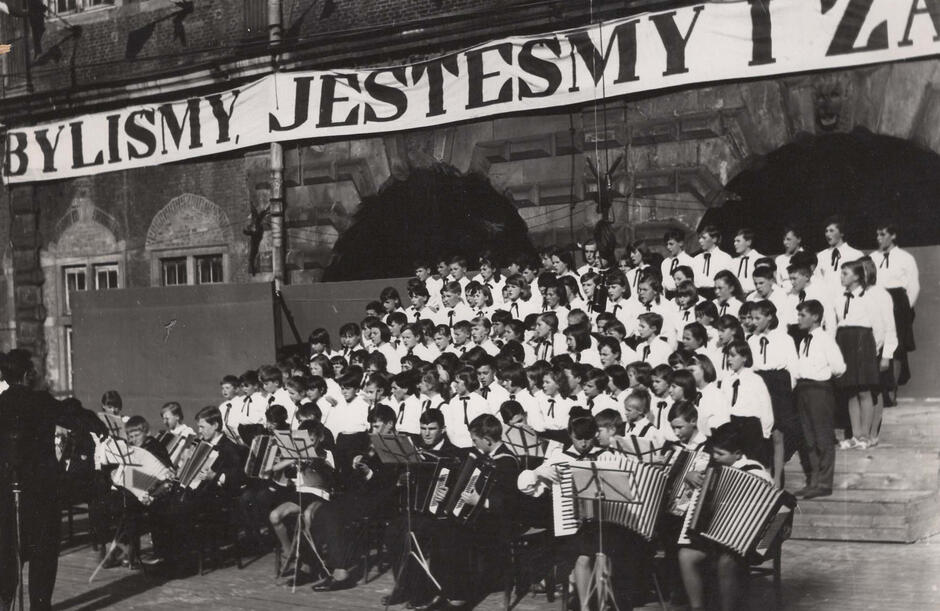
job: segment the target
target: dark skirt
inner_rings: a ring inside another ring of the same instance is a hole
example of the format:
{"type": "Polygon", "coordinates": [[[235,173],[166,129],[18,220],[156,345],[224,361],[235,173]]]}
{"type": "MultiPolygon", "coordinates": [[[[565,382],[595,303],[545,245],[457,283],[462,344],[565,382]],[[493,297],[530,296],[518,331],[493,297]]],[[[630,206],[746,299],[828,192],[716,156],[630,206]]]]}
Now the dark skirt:
{"type": "Polygon", "coordinates": [[[754,370],[764,381],[771,399],[774,418],[774,429],[783,433],[785,446],[785,456],[787,460],[802,447],[802,430],[796,410],[790,374],[787,370],[754,370]]]}
{"type": "Polygon", "coordinates": [[[836,387],[845,390],[867,390],[878,387],[881,383],[876,345],[871,328],[867,327],[846,326],[837,328],[836,339],[846,364],[846,372],[835,380],[836,387]]]}
{"type": "Polygon", "coordinates": [[[905,288],[893,288],[888,290],[893,302],[893,311],[897,334],[898,338],[899,352],[912,352],[916,348],[913,330],[913,311],[905,288]]]}

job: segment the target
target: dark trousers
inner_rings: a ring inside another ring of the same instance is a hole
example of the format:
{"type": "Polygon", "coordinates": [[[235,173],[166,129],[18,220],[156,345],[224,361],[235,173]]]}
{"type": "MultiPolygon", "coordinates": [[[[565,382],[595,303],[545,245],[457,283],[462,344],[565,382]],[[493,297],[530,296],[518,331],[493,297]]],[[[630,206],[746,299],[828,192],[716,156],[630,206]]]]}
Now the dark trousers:
{"type": "MultiPolygon", "coordinates": [[[[45,611],[50,609],[57,571],[60,519],[58,502],[55,497],[33,497],[25,492],[21,498],[21,509],[20,516],[22,544],[20,548],[22,561],[28,564],[30,609],[45,611]]],[[[14,595],[19,577],[16,564],[16,548],[12,543],[15,530],[15,517],[12,491],[4,490],[0,502],[0,600],[11,601],[14,595]]]]}
{"type": "Polygon", "coordinates": [[[833,485],[835,455],[834,432],[835,392],[830,382],[820,382],[805,380],[800,380],[796,388],[796,404],[806,446],[806,453],[810,469],[810,486],[831,490],[833,485]]]}

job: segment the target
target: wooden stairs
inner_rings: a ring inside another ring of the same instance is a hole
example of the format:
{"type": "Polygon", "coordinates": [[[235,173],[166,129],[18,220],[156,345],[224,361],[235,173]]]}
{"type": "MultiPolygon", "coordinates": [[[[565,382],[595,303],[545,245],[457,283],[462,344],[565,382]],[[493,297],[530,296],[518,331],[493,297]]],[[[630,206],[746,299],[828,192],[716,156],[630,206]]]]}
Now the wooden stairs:
{"type": "MultiPolygon", "coordinates": [[[[794,521],[793,538],[809,539],[898,542],[912,542],[940,532],[940,401],[900,399],[898,407],[885,409],[880,443],[877,447],[866,450],[837,450],[834,492],[832,496],[799,502],[794,521]]],[[[796,489],[804,485],[799,459],[795,456],[786,466],[787,489],[796,489]]]]}

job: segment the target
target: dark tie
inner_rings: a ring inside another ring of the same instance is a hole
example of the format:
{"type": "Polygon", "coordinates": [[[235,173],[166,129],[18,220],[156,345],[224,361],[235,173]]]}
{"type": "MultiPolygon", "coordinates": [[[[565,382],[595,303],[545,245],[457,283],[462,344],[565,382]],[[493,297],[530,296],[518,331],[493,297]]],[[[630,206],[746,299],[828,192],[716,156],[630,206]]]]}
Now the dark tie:
{"type": "Polygon", "coordinates": [[[650,347],[651,346],[647,345],[643,347],[643,355],[641,359],[641,360],[645,362],[648,358],[650,354],[650,347]]]}
{"type": "Polygon", "coordinates": [[[510,395],[509,393],[509,400],[513,400],[513,402],[516,398],[516,397],[515,393],[511,393],[510,395]]]}
{"type": "Polygon", "coordinates": [[[429,410],[431,405],[431,399],[430,401],[429,399],[422,402],[422,413],[423,413],[429,410]]]}
{"type": "Polygon", "coordinates": [[[889,251],[885,251],[883,261],[880,267],[889,268],[889,256],[890,252],[889,251]]]}
{"type": "Polygon", "coordinates": [[[409,349],[408,347],[407,354],[410,355],[408,356],[413,355],[414,349],[414,347],[410,347],[409,349]]]}
{"type": "MultiPolygon", "coordinates": [[[[225,415],[223,419],[223,423],[226,424],[228,423],[228,419],[232,406],[231,402],[227,402],[229,403],[226,403],[226,410],[225,415]]],[[[247,405],[247,401],[246,400],[243,404],[243,405],[247,405]]]]}
{"type": "Polygon", "coordinates": [[[485,317],[485,314],[483,310],[479,310],[477,313],[477,317],[481,318],[485,317]]]}
{"type": "Polygon", "coordinates": [[[704,273],[706,277],[709,275],[710,271],[710,265],[711,253],[705,253],[704,256],[704,263],[705,261],[704,269],[704,273]]]}
{"type": "Polygon", "coordinates": [[[393,348],[397,349],[399,346],[400,340],[397,338],[393,338],[392,341],[393,348]]]}
{"type": "Polygon", "coordinates": [[[552,418],[554,417],[555,403],[556,403],[555,399],[549,399],[549,404],[548,417],[552,418]]]}
{"type": "Polygon", "coordinates": [[[851,299],[853,298],[853,294],[850,292],[845,292],[844,294],[846,299],[845,300],[843,316],[843,319],[847,318],[849,312],[851,299]]]}
{"type": "Polygon", "coordinates": [[[841,254],[838,249],[834,248],[831,256],[831,260],[832,268],[834,271],[838,269],[838,263],[841,258],[841,254]]]}
{"type": "Polygon", "coordinates": [[[399,425],[403,423],[405,412],[405,404],[406,403],[402,402],[399,407],[399,411],[398,422],[399,425]]]}
{"type": "Polygon", "coordinates": [[[451,311],[448,311],[448,317],[449,321],[448,325],[451,329],[452,328],[454,323],[454,317],[455,313],[453,310],[449,310],[451,311]]]}
{"type": "Polygon", "coordinates": [[[510,308],[510,312],[512,312],[514,316],[514,318],[518,319],[519,315],[519,307],[517,302],[515,302],[511,304],[510,308]]]}
{"type": "Polygon", "coordinates": [[[767,361],[767,346],[769,342],[768,338],[765,336],[760,338],[759,342],[760,344],[760,353],[763,359],[763,364],[766,365],[767,361]]]}
{"type": "Polygon", "coordinates": [[[634,289],[635,291],[638,286],[638,282],[640,277],[640,270],[638,269],[635,274],[634,277],[634,289]]]}
{"type": "Polygon", "coordinates": [[[270,406],[274,403],[275,397],[273,394],[269,396],[267,402],[268,406],[270,406]]]}
{"type": "Polygon", "coordinates": [[[467,425],[469,424],[468,413],[468,405],[469,397],[460,397],[463,404],[463,416],[464,424],[467,425]]]}
{"type": "Polygon", "coordinates": [[[613,311],[612,313],[615,317],[617,313],[617,312],[621,306],[620,304],[615,304],[613,308],[613,311]]]}
{"type": "Polygon", "coordinates": [[[719,314],[720,316],[724,316],[726,314],[728,306],[727,302],[725,302],[720,305],[720,309],[719,314]]]}
{"type": "Polygon", "coordinates": [[[734,406],[738,398],[738,389],[740,384],[740,380],[735,379],[732,384],[733,391],[731,405],[734,406]]]}
{"type": "Polygon", "coordinates": [[[582,358],[581,352],[577,352],[575,355],[575,361],[579,363],[581,362],[581,356],[582,358]]]}
{"type": "Polygon", "coordinates": [[[804,347],[803,352],[804,356],[808,357],[809,355],[811,341],[813,336],[809,333],[804,340],[804,347]]]}
{"type": "Polygon", "coordinates": [[[737,274],[739,278],[744,277],[742,278],[747,278],[748,268],[748,264],[749,256],[743,256],[740,261],[739,264],[738,274],[737,274]],[[742,268],[743,270],[743,277],[742,274],[742,268]]]}
{"type": "Polygon", "coordinates": [[[806,291],[804,290],[800,290],[798,294],[799,298],[799,302],[802,303],[805,301],[806,295],[806,291]]]}
{"type": "Polygon", "coordinates": [[[593,409],[595,399],[593,398],[589,398],[587,402],[587,405],[589,409],[593,409]]]}
{"type": "Polygon", "coordinates": [[[678,258],[676,257],[677,258],[673,258],[670,267],[670,275],[675,272],[675,271],[679,265],[678,258]]]}
{"type": "Polygon", "coordinates": [[[649,302],[645,304],[645,308],[647,312],[651,312],[652,302],[649,302]]]}
{"type": "Polygon", "coordinates": [[[729,356],[727,350],[725,350],[724,352],[723,350],[722,363],[722,370],[727,370],[728,368],[728,360],[729,356]]]}
{"type": "Polygon", "coordinates": [[[700,403],[702,397],[702,393],[701,392],[697,392],[695,396],[693,402],[697,407],[700,403]]]}
{"type": "Polygon", "coordinates": [[[486,399],[490,391],[489,387],[480,387],[479,392],[484,399],[486,399]]]}
{"type": "Polygon", "coordinates": [[[691,309],[685,309],[683,313],[683,322],[687,322],[689,320],[691,309]]]}
{"type": "Polygon", "coordinates": [[[656,427],[660,426],[663,411],[665,410],[667,403],[666,401],[659,401],[657,404],[658,409],[656,427]]]}

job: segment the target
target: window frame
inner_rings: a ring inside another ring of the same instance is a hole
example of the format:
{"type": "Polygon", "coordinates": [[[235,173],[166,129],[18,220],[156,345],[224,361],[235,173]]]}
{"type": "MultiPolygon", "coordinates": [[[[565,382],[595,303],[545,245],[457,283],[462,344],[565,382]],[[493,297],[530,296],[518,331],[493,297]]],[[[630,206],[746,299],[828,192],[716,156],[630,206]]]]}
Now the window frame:
{"type": "Polygon", "coordinates": [[[225,284],[231,282],[232,275],[231,264],[228,246],[220,244],[193,248],[159,249],[153,249],[149,250],[151,261],[151,286],[155,287],[170,288],[177,286],[198,286],[202,284],[225,284]],[[221,256],[222,273],[220,282],[204,283],[198,282],[197,259],[211,256],[221,256]],[[187,284],[164,285],[162,263],[165,259],[186,258],[187,284]]]}

